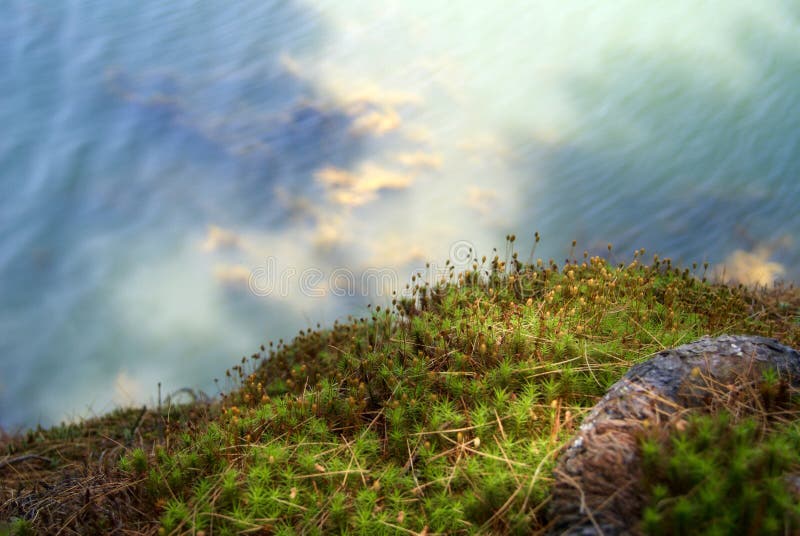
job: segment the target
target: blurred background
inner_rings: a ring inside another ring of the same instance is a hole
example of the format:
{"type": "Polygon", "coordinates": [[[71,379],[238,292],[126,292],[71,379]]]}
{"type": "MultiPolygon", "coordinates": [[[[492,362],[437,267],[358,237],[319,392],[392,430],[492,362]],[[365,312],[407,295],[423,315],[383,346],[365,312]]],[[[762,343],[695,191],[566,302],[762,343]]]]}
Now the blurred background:
{"type": "Polygon", "coordinates": [[[793,241],[800,231],[800,2],[793,0],[676,0],[672,2],[547,0],[509,3],[396,0],[241,0],[237,2],[65,0],[60,2],[5,0],[0,5],[0,428],[9,431],[97,414],[123,404],[153,402],[159,381],[165,394],[185,386],[217,393],[212,379],[264,342],[365,310],[366,304],[390,302],[390,291],[428,261],[466,260],[470,244],[479,255],[504,248],[504,235],[514,232],[524,259],[538,230],[543,237],[535,256],[565,259],[575,238],[578,251],[603,252],[608,241],[621,261],[641,247],[685,263],[709,261],[725,269],[725,277],[750,284],[797,279],[800,251],[793,241]],[[362,274],[378,270],[393,276],[377,285],[360,284],[362,274]]]}

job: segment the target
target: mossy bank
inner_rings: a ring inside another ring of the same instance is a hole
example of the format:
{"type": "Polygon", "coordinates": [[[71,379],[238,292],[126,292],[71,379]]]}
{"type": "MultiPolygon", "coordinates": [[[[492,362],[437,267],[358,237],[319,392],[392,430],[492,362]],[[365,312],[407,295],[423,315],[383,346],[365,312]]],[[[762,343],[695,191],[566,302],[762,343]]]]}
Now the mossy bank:
{"type": "MultiPolygon", "coordinates": [[[[622,263],[571,251],[567,262],[522,261],[515,252],[513,235],[503,253],[478,259],[466,273],[451,268],[439,281],[428,282],[426,273],[412,279],[406,297],[395,297],[390,308],[371,308],[365,318],[351,318],[332,327],[300,332],[293,341],[267,345],[227,373],[221,398],[120,411],[81,423],[4,438],[0,453],[0,533],[289,534],[528,534],[547,530],[549,490],[558,453],[580,423],[582,416],[631,366],[658,351],[708,335],[737,332],[775,337],[790,346],[800,347],[800,295],[795,288],[754,289],[706,282],[706,266],[679,267],[639,250],[622,263]]],[[[696,419],[683,428],[642,438],[650,507],[632,525],[643,531],[672,533],[699,526],[711,515],[735,515],[708,506],[741,488],[735,504],[758,533],[800,529],[787,475],[799,469],[800,438],[793,395],[780,408],[726,416],[727,421],[696,419]],[[751,470],[719,452],[760,448],[739,457],[762,460],[751,470]],[[705,498],[704,510],[693,508],[697,494],[705,498]]]]}

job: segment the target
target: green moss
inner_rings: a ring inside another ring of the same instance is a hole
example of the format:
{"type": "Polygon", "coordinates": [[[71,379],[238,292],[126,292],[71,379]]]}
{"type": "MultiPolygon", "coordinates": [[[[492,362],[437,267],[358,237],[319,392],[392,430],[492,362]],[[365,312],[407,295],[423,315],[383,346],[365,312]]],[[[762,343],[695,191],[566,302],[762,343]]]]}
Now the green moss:
{"type": "Polygon", "coordinates": [[[167,533],[179,530],[187,524],[190,520],[189,510],[186,504],[182,501],[178,499],[173,499],[167,503],[167,505],[161,519],[162,525],[167,533]]]}
{"type": "Polygon", "coordinates": [[[645,488],[650,500],[643,514],[642,525],[647,534],[721,533],[772,534],[796,533],[800,528],[800,508],[786,476],[800,471],[800,424],[760,422],[751,416],[735,423],[729,414],[692,416],[683,431],[676,431],[665,438],[647,438],[642,445],[645,488]]]}
{"type": "MultiPolygon", "coordinates": [[[[614,266],[600,258],[573,259],[562,265],[519,262],[510,242],[506,258],[475,259],[474,268],[460,275],[451,270],[443,283],[427,286],[415,277],[406,296],[395,296],[392,310],[373,308],[362,318],[351,318],[328,329],[304,330],[292,342],[271,344],[227,372],[223,401],[144,416],[146,443],[131,446],[118,463],[123,479],[144,503],[138,509],[153,512],[165,533],[190,534],[201,529],[219,535],[241,532],[401,534],[427,532],[458,534],[527,533],[544,528],[551,472],[559,448],[571,437],[584,413],[634,364],[660,350],[710,334],[741,332],[778,336],[788,345],[800,344],[797,292],[785,291],[777,299],[768,293],[711,284],[694,279],[662,260],[645,266],[639,251],[630,265],[614,266]]],[[[719,526],[759,521],[767,529],[785,521],[788,507],[777,476],[793,467],[791,457],[800,434],[793,426],[783,434],[753,447],[755,428],[741,420],[725,435],[726,424],[700,420],[672,439],[650,438],[642,443],[651,500],[642,520],[645,529],[675,531],[697,526],[720,510],[711,507],[737,485],[742,489],[736,500],[742,516],[719,515],[719,526]],[[722,441],[733,455],[723,460],[708,454],[722,441]]],[[[129,442],[136,412],[112,419],[102,433],[129,442]]],[[[779,382],[764,378],[762,399],[768,407],[786,403],[779,382]]],[[[41,437],[82,437],[87,428],[78,425],[32,435],[29,444],[38,445],[41,437]]]]}
{"type": "MultiPolygon", "coordinates": [[[[767,328],[746,313],[747,291],[730,292],[697,281],[660,264],[613,267],[599,258],[544,268],[494,259],[459,277],[460,282],[428,286],[416,284],[413,297],[395,301],[396,313],[375,310],[370,317],[336,325],[333,330],[304,332],[291,343],[271,350],[255,370],[233,369],[242,386],[226,399],[223,415],[215,425],[238,439],[229,444],[228,464],[248,465],[246,485],[228,475],[223,490],[243,486],[241,501],[220,501],[215,507],[223,516],[272,519],[274,530],[335,531],[376,534],[402,530],[462,533],[527,531],[542,521],[539,505],[546,499],[554,453],[573,432],[580,417],[632,364],[665,347],[723,330],[762,332],[767,328]],[[260,455],[241,457],[235,445],[256,441],[260,455]]],[[[708,461],[675,442],[680,455],[670,469],[676,482],[694,482],[709,470],[708,461]]],[[[650,524],[662,524],[664,513],[652,507],[646,511],[650,524]]],[[[693,513],[681,502],[677,518],[691,524],[693,513]]],[[[644,445],[661,453],[659,444],[644,445]]],[[[706,430],[703,441],[712,442],[706,430]]]]}
{"type": "Polygon", "coordinates": [[[28,520],[20,518],[13,518],[8,524],[0,523],[0,535],[21,536],[32,536],[36,534],[36,531],[33,524],[28,520]]]}

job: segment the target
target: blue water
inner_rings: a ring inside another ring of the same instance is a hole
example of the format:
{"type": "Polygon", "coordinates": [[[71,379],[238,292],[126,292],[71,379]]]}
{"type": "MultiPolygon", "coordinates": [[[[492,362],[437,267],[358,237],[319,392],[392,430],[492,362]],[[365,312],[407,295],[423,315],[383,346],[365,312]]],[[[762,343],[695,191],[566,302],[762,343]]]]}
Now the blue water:
{"type": "Polygon", "coordinates": [[[165,393],[186,386],[216,392],[212,379],[263,342],[364,310],[366,302],[384,302],[424,260],[445,261],[465,241],[486,254],[513,231],[526,250],[535,229],[546,238],[536,255],[565,257],[572,239],[595,253],[612,241],[621,259],[640,246],[688,262],[708,260],[725,268],[725,276],[752,283],[797,279],[800,251],[792,241],[800,232],[800,2],[775,0],[650,3],[616,0],[590,7],[576,0],[549,0],[505,7],[470,0],[454,8],[441,1],[242,1],[234,3],[5,0],[0,5],[0,395],[0,427],[11,429],[83,417],[124,404],[153,402],[160,381],[165,393]],[[273,273],[269,293],[254,289],[251,274],[273,273]],[[372,268],[393,274],[380,284],[361,283],[372,268]],[[359,281],[343,294],[335,276],[345,273],[359,281]]]}

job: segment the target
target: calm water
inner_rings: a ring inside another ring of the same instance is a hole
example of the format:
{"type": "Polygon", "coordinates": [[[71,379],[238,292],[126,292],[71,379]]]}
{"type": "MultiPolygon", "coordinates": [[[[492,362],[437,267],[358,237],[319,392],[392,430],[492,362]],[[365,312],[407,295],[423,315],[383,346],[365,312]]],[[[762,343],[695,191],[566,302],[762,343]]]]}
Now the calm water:
{"type": "Polygon", "coordinates": [[[11,429],[99,413],[122,403],[153,401],[159,380],[165,393],[186,386],[216,392],[212,379],[261,343],[362,310],[367,302],[380,302],[426,260],[462,259],[465,240],[485,254],[515,231],[526,253],[535,229],[546,237],[536,256],[564,258],[574,237],[582,250],[601,251],[610,240],[623,258],[640,246],[686,261],[726,262],[726,273],[748,282],[797,278],[800,250],[791,240],[800,234],[800,1],[677,0],[670,3],[612,0],[593,6],[578,0],[547,0],[499,8],[494,3],[421,1],[243,0],[235,3],[0,0],[0,389],[0,426],[11,429]]]}

